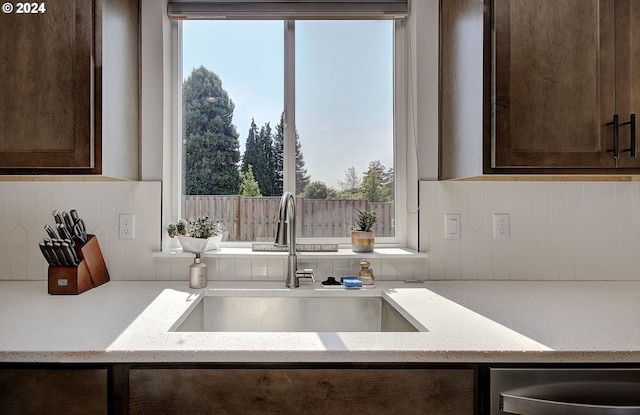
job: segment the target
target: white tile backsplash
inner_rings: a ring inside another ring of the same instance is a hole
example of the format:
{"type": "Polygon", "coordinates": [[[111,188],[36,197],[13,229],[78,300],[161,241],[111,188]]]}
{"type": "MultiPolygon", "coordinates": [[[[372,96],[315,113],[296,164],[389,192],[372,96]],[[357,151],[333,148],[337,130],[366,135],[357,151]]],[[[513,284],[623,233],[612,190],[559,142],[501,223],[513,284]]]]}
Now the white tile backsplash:
{"type": "Polygon", "coordinates": [[[507,280],[640,280],[640,182],[595,181],[591,182],[563,181],[455,181],[447,182],[425,181],[420,183],[420,250],[429,253],[427,277],[432,280],[483,279],[507,280]],[[462,213],[462,238],[458,241],[444,240],[442,219],[446,213],[462,213]],[[493,217],[494,213],[509,213],[511,223],[511,236],[509,240],[493,240],[493,217]]]}
{"type": "Polygon", "coordinates": [[[0,261],[4,266],[0,268],[0,280],[45,280],[47,276],[47,265],[37,245],[48,235],[44,230],[44,224],[55,225],[52,215],[52,210],[67,211],[76,209],[85,222],[89,233],[96,235],[105,259],[111,278],[115,280],[131,280],[156,279],[157,268],[156,261],[151,254],[160,249],[160,230],[161,226],[160,205],[161,184],[157,182],[80,181],[76,182],[64,181],[1,181],[0,186],[0,247],[0,261]],[[118,213],[132,213],[136,215],[136,239],[132,241],[118,239],[118,213]]]}
{"type": "MultiPolygon", "coordinates": [[[[640,182],[578,182],[462,181],[440,182],[420,182],[420,248],[429,254],[429,259],[397,260],[373,260],[372,265],[376,278],[382,280],[427,279],[436,280],[640,280],[640,182]],[[508,240],[493,240],[493,213],[510,213],[512,237],[508,240]],[[461,213],[461,240],[444,240],[444,213],[461,213]]],[[[85,220],[89,231],[97,236],[113,280],[187,280],[187,269],[192,260],[188,258],[161,258],[152,256],[152,252],[159,250],[163,230],[161,222],[161,182],[78,181],[9,182],[0,182],[0,261],[0,280],[46,280],[47,266],[37,246],[46,235],[43,229],[45,223],[54,224],[51,211],[76,209],[85,220]],[[118,239],[118,213],[136,214],[136,240],[118,239]]],[[[286,263],[283,259],[206,258],[209,280],[261,280],[282,281],[286,263]]],[[[358,274],[359,261],[346,259],[309,261],[301,266],[315,268],[317,278],[358,274]]]]}

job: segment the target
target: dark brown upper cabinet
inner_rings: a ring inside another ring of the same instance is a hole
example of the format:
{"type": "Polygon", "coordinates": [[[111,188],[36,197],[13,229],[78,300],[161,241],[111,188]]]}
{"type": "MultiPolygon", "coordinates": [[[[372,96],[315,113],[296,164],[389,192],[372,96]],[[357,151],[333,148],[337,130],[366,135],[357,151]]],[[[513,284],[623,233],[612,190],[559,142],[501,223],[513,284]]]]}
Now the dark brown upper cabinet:
{"type": "Polygon", "coordinates": [[[43,3],[45,7],[36,13],[3,13],[0,26],[0,71],[3,83],[0,93],[0,174],[97,174],[132,179],[138,178],[139,117],[139,2],[126,0],[66,0],[43,3]]]}
{"type": "Polygon", "coordinates": [[[640,157],[636,157],[635,146],[632,141],[632,114],[640,114],[640,0],[493,0],[485,11],[491,14],[493,40],[484,44],[492,48],[492,96],[484,99],[492,103],[491,129],[485,131],[485,166],[485,173],[620,173],[640,167],[640,157]],[[490,140],[486,136],[486,131],[490,131],[490,140]]]}

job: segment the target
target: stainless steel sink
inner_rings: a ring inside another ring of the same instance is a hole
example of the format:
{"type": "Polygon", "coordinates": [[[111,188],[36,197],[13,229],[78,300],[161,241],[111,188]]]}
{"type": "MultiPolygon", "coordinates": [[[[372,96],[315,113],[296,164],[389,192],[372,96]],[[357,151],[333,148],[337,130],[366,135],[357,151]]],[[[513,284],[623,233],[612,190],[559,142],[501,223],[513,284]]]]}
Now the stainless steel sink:
{"type": "Polygon", "coordinates": [[[418,330],[382,296],[339,296],[289,295],[282,294],[272,295],[262,295],[258,293],[238,295],[231,292],[217,294],[213,291],[212,295],[203,295],[194,307],[189,310],[174,324],[172,331],[189,332],[414,332],[418,330]]]}

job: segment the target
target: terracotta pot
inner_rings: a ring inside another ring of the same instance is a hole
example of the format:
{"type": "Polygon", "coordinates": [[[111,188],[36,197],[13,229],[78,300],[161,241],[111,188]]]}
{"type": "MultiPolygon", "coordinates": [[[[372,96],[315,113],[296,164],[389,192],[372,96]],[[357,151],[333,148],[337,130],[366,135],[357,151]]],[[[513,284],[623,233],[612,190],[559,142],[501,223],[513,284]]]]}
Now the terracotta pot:
{"type": "Polygon", "coordinates": [[[365,231],[352,231],[351,241],[352,245],[352,251],[360,253],[367,252],[373,252],[374,248],[375,240],[375,232],[373,231],[363,232],[365,231]]]}

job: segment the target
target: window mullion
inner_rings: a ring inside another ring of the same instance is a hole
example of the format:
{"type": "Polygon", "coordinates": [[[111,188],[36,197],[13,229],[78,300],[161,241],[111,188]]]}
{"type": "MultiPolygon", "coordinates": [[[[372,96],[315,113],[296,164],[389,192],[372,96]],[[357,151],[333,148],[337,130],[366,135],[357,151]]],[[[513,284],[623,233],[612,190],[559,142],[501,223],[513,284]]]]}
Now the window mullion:
{"type": "Polygon", "coordinates": [[[284,137],[283,160],[283,191],[288,190],[295,194],[296,186],[295,136],[296,132],[295,121],[295,20],[286,20],[284,23],[284,137]]]}

